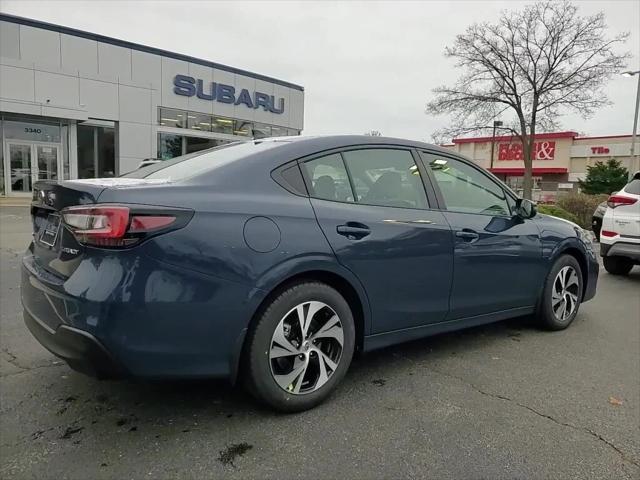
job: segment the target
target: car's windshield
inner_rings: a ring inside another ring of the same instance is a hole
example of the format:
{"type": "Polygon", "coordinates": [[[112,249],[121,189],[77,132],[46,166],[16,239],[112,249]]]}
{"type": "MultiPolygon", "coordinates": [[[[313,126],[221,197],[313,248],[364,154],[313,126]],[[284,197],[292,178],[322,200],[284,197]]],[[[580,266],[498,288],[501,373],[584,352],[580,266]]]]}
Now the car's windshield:
{"type": "Polygon", "coordinates": [[[193,177],[210,170],[237,160],[275,147],[279,143],[273,142],[248,141],[229,144],[204,151],[185,155],[144,167],[122,176],[132,178],[163,179],[171,181],[178,181],[193,177]]]}

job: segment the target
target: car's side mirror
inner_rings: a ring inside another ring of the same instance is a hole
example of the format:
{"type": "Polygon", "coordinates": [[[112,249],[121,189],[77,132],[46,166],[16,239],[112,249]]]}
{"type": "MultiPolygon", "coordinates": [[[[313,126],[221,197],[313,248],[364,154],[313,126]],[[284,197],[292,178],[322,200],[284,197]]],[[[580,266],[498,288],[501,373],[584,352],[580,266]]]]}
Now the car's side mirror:
{"type": "Polygon", "coordinates": [[[535,203],[527,199],[520,198],[516,200],[516,205],[515,212],[517,216],[524,219],[528,219],[533,217],[536,215],[537,211],[535,203]]]}

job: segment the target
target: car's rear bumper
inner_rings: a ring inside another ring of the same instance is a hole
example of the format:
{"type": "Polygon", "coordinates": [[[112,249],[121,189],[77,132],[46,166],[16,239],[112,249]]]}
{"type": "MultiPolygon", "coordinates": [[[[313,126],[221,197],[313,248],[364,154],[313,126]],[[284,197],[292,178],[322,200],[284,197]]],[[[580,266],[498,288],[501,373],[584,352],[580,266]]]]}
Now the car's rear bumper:
{"type": "Polygon", "coordinates": [[[640,261],[640,243],[621,242],[617,242],[612,244],[601,243],[601,257],[614,256],[618,256],[630,258],[636,261],[640,261]]]}
{"type": "Polygon", "coordinates": [[[73,274],[67,278],[59,277],[44,269],[29,250],[23,258],[21,293],[27,326],[37,340],[52,353],[65,360],[75,370],[101,377],[128,375],[149,378],[232,378],[237,366],[238,355],[252,312],[262,298],[257,289],[159,262],[141,253],[132,250],[120,252],[116,256],[109,252],[95,252],[90,259],[83,259],[73,274]]]}
{"type": "Polygon", "coordinates": [[[117,362],[101,343],[92,335],[84,331],[65,325],[60,325],[56,330],[52,330],[25,309],[24,314],[25,323],[32,334],[47,350],[67,362],[71,368],[85,374],[99,378],[114,378],[126,376],[127,372],[125,368],[117,362]]]}

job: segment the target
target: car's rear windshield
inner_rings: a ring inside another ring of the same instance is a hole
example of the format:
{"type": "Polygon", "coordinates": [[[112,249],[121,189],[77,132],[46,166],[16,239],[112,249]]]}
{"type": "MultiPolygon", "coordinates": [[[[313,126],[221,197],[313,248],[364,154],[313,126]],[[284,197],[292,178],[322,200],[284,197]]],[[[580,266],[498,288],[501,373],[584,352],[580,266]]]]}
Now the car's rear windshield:
{"type": "Polygon", "coordinates": [[[246,141],[248,142],[234,143],[208,150],[185,155],[144,167],[122,176],[132,178],[163,179],[170,181],[178,181],[194,177],[223,165],[260,152],[265,151],[278,145],[277,142],[246,141]]]}
{"type": "Polygon", "coordinates": [[[640,179],[634,179],[628,184],[623,188],[624,192],[637,195],[640,195],[640,179]]]}

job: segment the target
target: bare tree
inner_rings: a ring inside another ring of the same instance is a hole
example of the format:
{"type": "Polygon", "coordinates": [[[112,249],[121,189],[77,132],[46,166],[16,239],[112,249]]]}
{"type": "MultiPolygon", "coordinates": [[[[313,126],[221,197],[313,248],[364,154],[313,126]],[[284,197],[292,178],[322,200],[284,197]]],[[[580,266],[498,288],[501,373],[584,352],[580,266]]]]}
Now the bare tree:
{"type": "Polygon", "coordinates": [[[566,1],[546,1],[527,6],[519,11],[503,11],[496,23],[482,23],[470,25],[463,34],[457,36],[453,46],[445,48],[445,56],[457,60],[456,66],[464,70],[453,87],[441,86],[434,90],[435,97],[427,104],[427,112],[434,114],[449,113],[454,119],[451,125],[435,134],[436,138],[452,137],[472,132],[487,131],[498,116],[512,114],[505,124],[505,130],[512,132],[522,142],[525,170],[523,186],[525,198],[532,198],[532,163],[535,131],[550,131],[558,127],[558,118],[562,111],[576,111],[586,119],[599,108],[610,103],[603,91],[603,87],[610,78],[621,71],[630,55],[615,50],[628,39],[628,32],[612,37],[607,36],[605,18],[602,12],[592,16],[580,16],[576,5],[566,1]]]}

